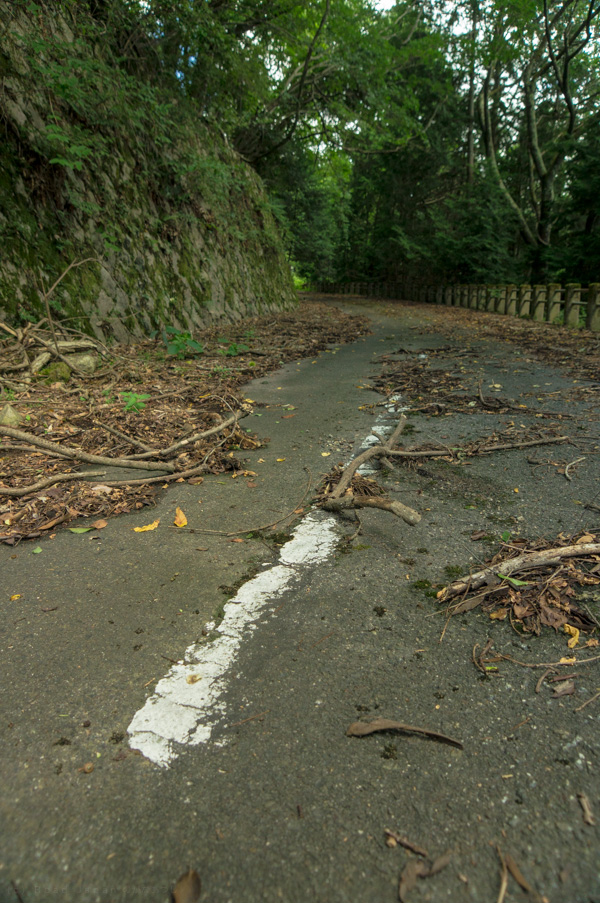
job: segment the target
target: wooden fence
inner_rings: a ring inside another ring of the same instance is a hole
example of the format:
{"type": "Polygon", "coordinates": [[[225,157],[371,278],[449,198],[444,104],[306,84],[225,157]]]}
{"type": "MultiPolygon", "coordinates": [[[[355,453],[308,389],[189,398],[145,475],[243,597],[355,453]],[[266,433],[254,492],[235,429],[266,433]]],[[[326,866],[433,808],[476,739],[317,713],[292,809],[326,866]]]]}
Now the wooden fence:
{"type": "Polygon", "coordinates": [[[600,282],[584,287],[577,283],[537,285],[468,285],[454,284],[433,286],[407,282],[381,283],[354,282],[336,283],[320,283],[309,286],[308,290],[314,292],[364,296],[372,298],[406,300],[492,312],[563,325],[574,328],[586,328],[600,333],[600,282]]]}

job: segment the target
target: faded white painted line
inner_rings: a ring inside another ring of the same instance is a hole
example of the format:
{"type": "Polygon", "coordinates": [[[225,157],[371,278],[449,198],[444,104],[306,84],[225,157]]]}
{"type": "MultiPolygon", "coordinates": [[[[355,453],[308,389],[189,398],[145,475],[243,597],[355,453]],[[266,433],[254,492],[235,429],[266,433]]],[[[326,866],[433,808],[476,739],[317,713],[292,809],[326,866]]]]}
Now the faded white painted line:
{"type": "MultiPolygon", "coordinates": [[[[337,541],[336,520],[323,512],[311,512],[293,532],[292,539],[281,548],[279,564],[259,574],[242,586],[235,597],[224,606],[224,618],[216,630],[217,638],[209,643],[194,644],[188,647],[181,662],[175,664],[157,685],[153,694],[135,715],[128,728],[129,744],[159,766],[166,767],[177,758],[182,747],[209,742],[213,730],[225,714],[225,708],[221,698],[226,687],[226,676],[236,660],[241,644],[256,627],[256,622],[267,607],[298,581],[302,568],[323,562],[332,553],[337,541]]],[[[399,412],[400,394],[389,397],[384,412],[377,417],[374,427],[383,435],[390,434],[395,425],[390,420],[390,413],[399,412]]],[[[359,452],[379,442],[374,435],[369,435],[360,447],[359,452]]],[[[376,473],[369,462],[358,469],[363,474],[376,473]]]]}
{"type": "MultiPolygon", "coordinates": [[[[384,406],[384,412],[377,417],[373,429],[384,437],[390,435],[398,423],[390,420],[390,414],[397,413],[407,410],[407,406],[401,404],[402,398],[400,394],[395,393],[389,396],[384,406]]],[[[357,472],[363,476],[368,476],[377,472],[379,467],[374,458],[360,466],[357,472]]],[[[369,448],[379,444],[379,439],[371,432],[363,442],[359,449],[357,454],[361,453],[369,448]]]]}
{"type": "Polygon", "coordinates": [[[172,667],[164,678],[159,681],[153,694],[135,715],[128,728],[130,746],[158,765],[166,767],[175,760],[184,746],[192,746],[207,742],[225,711],[221,697],[226,687],[226,676],[236,659],[242,643],[256,627],[256,622],[265,609],[298,581],[303,570],[324,561],[334,550],[339,535],[336,529],[336,520],[323,512],[311,512],[294,530],[291,540],[281,548],[279,564],[259,574],[242,586],[235,597],[225,605],[223,619],[216,630],[217,638],[209,643],[192,645],[187,648],[183,660],[172,667]]]}

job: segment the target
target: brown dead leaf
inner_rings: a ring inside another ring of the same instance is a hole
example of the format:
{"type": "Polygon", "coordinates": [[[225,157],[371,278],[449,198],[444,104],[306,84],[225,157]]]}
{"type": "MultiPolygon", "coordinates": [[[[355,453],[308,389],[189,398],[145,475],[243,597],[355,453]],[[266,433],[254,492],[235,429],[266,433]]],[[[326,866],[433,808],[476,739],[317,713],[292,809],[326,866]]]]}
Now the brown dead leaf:
{"type": "Polygon", "coordinates": [[[428,868],[427,864],[419,860],[409,860],[402,872],[400,877],[398,891],[398,899],[403,903],[407,900],[407,896],[411,890],[415,887],[419,878],[424,876],[428,872],[428,868]]]}
{"type": "Polygon", "coordinates": [[[561,682],[556,684],[551,698],[559,698],[565,696],[573,695],[575,691],[575,684],[573,680],[565,680],[561,682]]]}
{"type": "Polygon", "coordinates": [[[426,877],[432,876],[438,873],[446,867],[450,863],[452,856],[450,852],[445,852],[447,853],[441,855],[434,860],[430,867],[426,877]]]}
{"type": "Polygon", "coordinates": [[[204,477],[199,476],[197,477],[193,477],[188,480],[189,485],[201,485],[204,481],[204,477]]]}
{"type": "Polygon", "coordinates": [[[229,540],[231,541],[229,542],[236,543],[242,543],[245,541],[241,538],[234,538],[229,540]]]}
{"type": "Polygon", "coordinates": [[[257,488],[257,483],[254,481],[248,481],[246,484],[248,488],[257,488]]]}
{"type": "Polygon", "coordinates": [[[108,522],[104,519],[100,519],[92,523],[92,527],[93,527],[98,530],[104,529],[107,526],[108,522]]]}
{"type": "Polygon", "coordinates": [[[179,878],[172,892],[172,903],[197,903],[200,897],[201,889],[201,883],[199,875],[194,869],[188,869],[190,870],[179,878]]]}
{"type": "Polygon", "coordinates": [[[575,541],[576,545],[587,543],[591,543],[596,541],[596,536],[593,534],[585,533],[575,541]]]}
{"type": "Polygon", "coordinates": [[[296,414],[288,414],[282,416],[282,419],[290,419],[296,416],[294,415],[296,414]]]}
{"type": "Polygon", "coordinates": [[[186,526],[188,522],[186,517],[184,513],[181,508],[177,507],[176,510],[176,516],[174,521],[174,525],[180,528],[186,526]]]}
{"type": "Polygon", "coordinates": [[[476,541],[480,540],[488,534],[485,530],[480,530],[473,532],[470,536],[471,541],[476,541]]]}
{"type": "Polygon", "coordinates": [[[595,818],[592,812],[589,800],[585,793],[578,793],[577,797],[583,812],[583,820],[586,825],[592,826],[596,824],[595,818]]]}
{"type": "Polygon", "coordinates": [[[346,732],[347,736],[361,737],[369,735],[376,732],[396,730],[405,733],[413,733],[422,734],[433,739],[441,741],[460,748],[464,748],[462,742],[441,733],[424,728],[412,726],[402,723],[387,719],[380,718],[369,722],[364,722],[358,721],[350,725],[346,732]]]}

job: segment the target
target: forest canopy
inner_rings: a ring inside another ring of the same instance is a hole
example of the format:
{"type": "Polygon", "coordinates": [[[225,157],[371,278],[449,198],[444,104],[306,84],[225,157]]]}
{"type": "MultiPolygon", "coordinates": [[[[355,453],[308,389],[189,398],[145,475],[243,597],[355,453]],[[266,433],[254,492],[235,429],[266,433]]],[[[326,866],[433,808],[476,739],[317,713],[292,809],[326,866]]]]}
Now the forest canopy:
{"type": "MultiPolygon", "coordinates": [[[[145,124],[167,141],[173,109],[184,107],[200,122],[211,123],[263,178],[297,276],[311,280],[395,279],[406,276],[464,282],[595,281],[600,280],[599,0],[472,0],[378,3],[373,0],[176,0],[19,0],[33,19],[42,8],[59,7],[79,37],[110,48],[112,64],[154,94],[154,122],[145,124]]],[[[83,73],[65,59],[63,77],[75,103],[96,104],[110,117],[110,101],[90,68],[83,73]]],[[[85,166],[85,140],[79,158],[73,140],[54,156],[60,165],[85,166]]],[[[40,33],[40,56],[46,36],[40,33]]]]}

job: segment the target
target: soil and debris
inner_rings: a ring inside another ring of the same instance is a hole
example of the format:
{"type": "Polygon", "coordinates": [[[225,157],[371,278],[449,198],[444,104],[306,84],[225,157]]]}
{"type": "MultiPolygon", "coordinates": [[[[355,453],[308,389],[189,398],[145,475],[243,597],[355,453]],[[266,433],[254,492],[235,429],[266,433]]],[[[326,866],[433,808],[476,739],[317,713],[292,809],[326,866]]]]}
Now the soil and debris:
{"type": "Polygon", "coordinates": [[[152,341],[108,347],[48,320],[17,330],[0,323],[4,336],[0,341],[0,541],[12,545],[25,538],[36,538],[78,517],[105,518],[153,504],[157,491],[175,480],[202,481],[201,474],[240,470],[237,453],[261,446],[263,440],[239,421],[254,408],[239,389],[244,383],[279,367],[282,362],[313,355],[332,345],[353,341],[369,331],[367,318],[350,316],[322,304],[306,302],[294,311],[211,328],[192,336],[170,328],[152,341]],[[131,468],[122,479],[113,475],[115,465],[131,468]],[[81,473],[84,465],[91,468],[84,480],[69,476],[81,473]]]}

